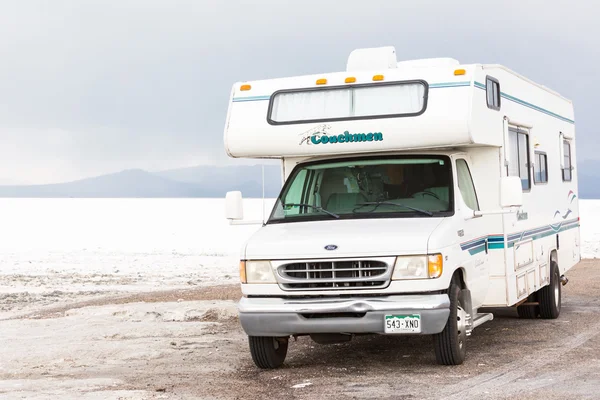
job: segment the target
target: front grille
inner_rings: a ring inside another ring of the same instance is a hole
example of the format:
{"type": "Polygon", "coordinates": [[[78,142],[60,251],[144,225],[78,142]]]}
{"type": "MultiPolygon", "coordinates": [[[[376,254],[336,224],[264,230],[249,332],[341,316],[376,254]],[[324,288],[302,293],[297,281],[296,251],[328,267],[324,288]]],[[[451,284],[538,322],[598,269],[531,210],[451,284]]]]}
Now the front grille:
{"type": "Polygon", "coordinates": [[[382,288],[389,283],[389,275],[388,266],[385,262],[372,260],[350,260],[348,261],[333,261],[299,262],[282,265],[278,268],[279,280],[283,289],[290,290],[358,289],[382,288]]]}

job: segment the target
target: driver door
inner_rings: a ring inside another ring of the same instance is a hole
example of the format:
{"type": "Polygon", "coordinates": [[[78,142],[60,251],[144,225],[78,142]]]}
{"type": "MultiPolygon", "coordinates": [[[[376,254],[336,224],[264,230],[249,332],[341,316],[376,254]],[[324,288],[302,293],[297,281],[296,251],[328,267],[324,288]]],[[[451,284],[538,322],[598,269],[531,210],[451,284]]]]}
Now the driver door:
{"type": "MultiPolygon", "coordinates": [[[[488,241],[487,236],[486,217],[464,219],[462,231],[463,235],[461,242],[462,265],[467,273],[467,283],[471,293],[473,308],[479,307],[484,302],[489,285],[488,241]]],[[[466,158],[459,157],[455,159],[457,191],[456,189],[456,204],[462,208],[466,208],[469,215],[473,211],[480,211],[479,202],[477,196],[476,187],[466,158]]]]}

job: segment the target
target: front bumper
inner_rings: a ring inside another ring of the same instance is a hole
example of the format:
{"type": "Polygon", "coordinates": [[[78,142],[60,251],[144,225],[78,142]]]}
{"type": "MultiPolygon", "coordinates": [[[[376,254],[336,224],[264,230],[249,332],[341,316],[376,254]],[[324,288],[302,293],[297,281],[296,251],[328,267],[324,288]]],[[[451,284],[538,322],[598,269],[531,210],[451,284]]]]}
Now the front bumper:
{"type": "Polygon", "coordinates": [[[391,314],[412,314],[417,313],[421,315],[421,334],[439,334],[445,327],[449,314],[450,301],[446,294],[433,294],[429,295],[398,295],[378,297],[292,299],[272,298],[242,298],[238,306],[241,324],[248,336],[287,336],[297,334],[326,333],[384,333],[384,316],[391,314]],[[322,314],[337,314],[328,316],[322,314]]]}

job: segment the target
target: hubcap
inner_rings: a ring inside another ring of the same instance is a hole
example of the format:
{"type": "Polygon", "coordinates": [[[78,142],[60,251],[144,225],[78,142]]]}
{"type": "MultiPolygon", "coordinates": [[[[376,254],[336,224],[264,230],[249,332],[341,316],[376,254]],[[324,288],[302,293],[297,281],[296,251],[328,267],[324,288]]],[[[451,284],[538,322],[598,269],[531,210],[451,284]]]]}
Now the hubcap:
{"type": "Polygon", "coordinates": [[[466,335],[466,327],[467,313],[463,308],[460,302],[458,302],[457,309],[457,320],[458,340],[458,344],[461,351],[464,346],[466,335]]]}
{"type": "Polygon", "coordinates": [[[558,310],[560,298],[560,284],[558,276],[555,273],[554,288],[554,295],[555,305],[558,310]]]}

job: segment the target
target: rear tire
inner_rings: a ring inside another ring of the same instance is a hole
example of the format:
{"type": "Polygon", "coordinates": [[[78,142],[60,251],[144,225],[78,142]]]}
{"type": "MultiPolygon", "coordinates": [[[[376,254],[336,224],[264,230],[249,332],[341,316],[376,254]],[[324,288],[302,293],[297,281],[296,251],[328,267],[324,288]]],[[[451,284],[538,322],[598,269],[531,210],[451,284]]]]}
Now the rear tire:
{"type": "Polygon", "coordinates": [[[540,316],[545,319],[556,319],[560,315],[562,296],[562,286],[560,280],[560,274],[558,266],[556,262],[552,261],[551,263],[550,280],[550,284],[539,290],[540,316]]]}
{"type": "MultiPolygon", "coordinates": [[[[539,305],[521,305],[517,307],[517,312],[519,317],[523,319],[536,319],[540,313],[540,309],[539,305]]],[[[538,293],[536,292],[529,296],[527,302],[538,302],[538,293]]]]}
{"type": "Polygon", "coordinates": [[[526,319],[535,319],[538,317],[539,313],[539,306],[531,305],[523,305],[517,307],[517,311],[519,318],[526,319]]]}
{"type": "Polygon", "coordinates": [[[461,290],[457,279],[453,278],[452,282],[448,291],[448,295],[450,299],[450,314],[448,320],[444,329],[441,333],[433,335],[434,348],[437,362],[442,365],[459,365],[463,363],[466,355],[466,318],[467,314],[463,307],[460,296],[461,290]]]}
{"type": "Polygon", "coordinates": [[[288,346],[288,338],[264,337],[249,336],[249,345],[252,358],[257,367],[264,369],[272,369],[280,367],[286,358],[288,346]]]}

